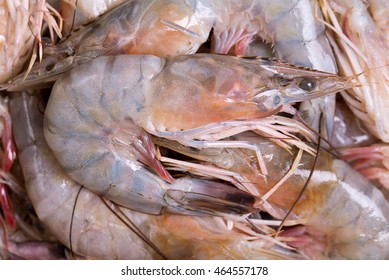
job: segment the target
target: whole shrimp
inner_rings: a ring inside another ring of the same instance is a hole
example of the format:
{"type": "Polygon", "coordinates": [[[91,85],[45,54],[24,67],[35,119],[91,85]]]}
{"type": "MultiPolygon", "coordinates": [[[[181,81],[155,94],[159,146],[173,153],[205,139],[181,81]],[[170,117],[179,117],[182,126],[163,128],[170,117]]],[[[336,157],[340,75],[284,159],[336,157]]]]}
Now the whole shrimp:
{"type": "Polygon", "coordinates": [[[75,66],[96,57],[104,55],[135,54],[151,54],[163,57],[173,56],[181,54],[191,54],[196,52],[200,45],[206,41],[210,33],[213,21],[213,13],[199,2],[194,0],[176,1],[164,0],[160,1],[150,0],[130,0],[108,11],[94,21],[77,29],[57,44],[51,47],[47,46],[44,50],[44,57],[41,63],[34,66],[26,78],[24,74],[16,78],[7,85],[3,85],[4,88],[14,91],[50,85],[63,73],[75,66]]]}
{"type": "Polygon", "coordinates": [[[254,184],[258,191],[258,206],[262,205],[265,199],[280,215],[282,220],[284,213],[292,206],[309,179],[307,188],[293,209],[292,217],[299,220],[301,225],[287,229],[281,235],[291,238],[286,243],[295,247],[306,258],[357,259],[389,259],[389,205],[380,191],[373,185],[344,162],[334,158],[324,151],[320,151],[315,169],[310,180],[309,176],[314,163],[314,156],[304,153],[300,156],[297,148],[291,153],[266,139],[247,132],[233,137],[237,141],[248,140],[261,146],[269,172],[266,180],[258,174],[258,167],[253,152],[229,148],[221,149],[211,148],[195,150],[166,139],[156,139],[157,144],[197,159],[196,164],[161,158],[175,170],[187,171],[211,177],[216,176],[215,167],[238,174],[245,180],[254,184]],[[298,161],[298,166],[294,163],[297,157],[301,157],[298,161]]]}
{"type": "Polygon", "coordinates": [[[214,135],[230,133],[236,134],[236,127],[229,128],[221,122],[240,119],[249,121],[238,128],[245,130],[254,129],[249,119],[263,117],[279,111],[290,103],[333,93],[353,84],[347,79],[331,74],[303,69],[266,59],[245,59],[220,55],[196,54],[167,59],[144,55],[129,55],[101,57],[80,66],[65,74],[54,85],[45,113],[45,137],[59,162],[74,180],[95,192],[104,196],[119,204],[135,210],[158,214],[165,208],[173,209],[190,210],[192,198],[188,196],[188,192],[197,193],[200,201],[212,197],[212,190],[227,193],[218,205],[223,209],[223,204],[240,205],[237,210],[250,205],[250,198],[224,186],[204,182],[182,178],[174,180],[164,170],[156,158],[152,142],[145,131],[154,135],[181,140],[181,143],[195,147],[220,146],[224,147],[232,144],[236,147],[255,149],[260,159],[260,153],[255,145],[243,142],[238,143],[220,142],[217,137],[207,140],[208,132],[201,127],[210,124],[214,135]],[[144,164],[148,165],[155,173],[145,168],[144,164]],[[85,72],[94,74],[85,76],[85,72]]]}
{"type": "Polygon", "coordinates": [[[15,124],[14,131],[19,157],[26,182],[26,189],[40,219],[57,238],[62,243],[74,253],[86,258],[103,259],[158,259],[162,258],[179,259],[234,259],[297,258],[298,254],[281,250],[274,238],[256,233],[239,222],[210,216],[187,216],[166,214],[159,216],[145,214],[120,207],[121,214],[117,215],[103,201],[100,197],[84,188],[69,177],[60,166],[45,141],[43,134],[43,117],[39,110],[39,106],[36,97],[25,93],[12,99],[12,117],[15,124]],[[133,224],[132,230],[128,226],[128,220],[133,224]],[[138,237],[143,234],[143,238],[138,237]]]}

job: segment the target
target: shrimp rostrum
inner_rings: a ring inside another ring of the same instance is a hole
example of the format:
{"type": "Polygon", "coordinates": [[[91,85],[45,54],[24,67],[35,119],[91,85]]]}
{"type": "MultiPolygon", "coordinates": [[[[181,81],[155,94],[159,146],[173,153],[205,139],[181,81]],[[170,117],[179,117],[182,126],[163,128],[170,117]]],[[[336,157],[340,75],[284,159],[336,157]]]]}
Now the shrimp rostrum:
{"type": "MultiPolygon", "coordinates": [[[[111,57],[101,57],[72,70],[59,79],[54,86],[46,109],[44,131],[47,142],[65,171],[77,182],[123,206],[142,212],[160,214],[164,208],[174,212],[213,213],[250,211],[252,197],[229,186],[185,177],[177,179],[171,177],[156,158],[156,154],[148,133],[169,138],[180,139],[183,144],[206,147],[231,144],[227,142],[207,140],[200,127],[210,124],[217,130],[224,131],[225,127],[219,122],[263,117],[281,110],[288,103],[335,92],[348,85],[348,81],[336,75],[296,68],[290,65],[262,59],[244,59],[220,55],[198,54],[167,59],[145,55],[134,55],[111,57]],[[198,130],[195,138],[191,139],[190,129],[198,130]],[[94,74],[86,76],[86,72],[94,74]]],[[[245,143],[238,143],[238,147],[253,147],[245,143]]]]}

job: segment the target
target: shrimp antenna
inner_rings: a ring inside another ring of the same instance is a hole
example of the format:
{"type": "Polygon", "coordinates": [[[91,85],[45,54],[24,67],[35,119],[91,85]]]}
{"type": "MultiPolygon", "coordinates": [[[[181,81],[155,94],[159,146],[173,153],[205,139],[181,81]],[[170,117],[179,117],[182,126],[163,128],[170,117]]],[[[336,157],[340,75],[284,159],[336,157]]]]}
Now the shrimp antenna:
{"type": "MultiPolygon", "coordinates": [[[[316,155],[314,159],[313,165],[308,177],[304,185],[299,194],[283,219],[280,224],[277,230],[276,237],[279,235],[284,224],[289,216],[290,215],[297,204],[297,203],[301,198],[307,187],[313,174],[318,161],[322,137],[319,135],[317,146],[316,155]]],[[[321,115],[320,117],[320,122],[321,120],[321,115]]]]}
{"type": "Polygon", "coordinates": [[[72,233],[74,217],[76,207],[79,197],[81,190],[85,187],[81,185],[77,193],[74,203],[72,211],[70,224],[69,229],[69,246],[70,252],[72,256],[73,257],[74,257],[74,253],[72,243],[72,233]]]}
{"type": "MultiPolygon", "coordinates": [[[[375,70],[383,68],[389,67],[389,63],[388,65],[382,65],[366,69],[366,70],[360,72],[353,75],[347,76],[346,75],[347,80],[346,84],[347,83],[358,77],[358,76],[365,75],[368,71],[375,70]]],[[[356,86],[363,86],[364,84],[363,82],[357,81],[355,85],[356,86]]],[[[369,82],[365,84],[373,84],[372,82],[369,82]]]]}
{"type": "Polygon", "coordinates": [[[117,218],[121,221],[149,246],[164,259],[166,260],[168,259],[166,255],[144,234],[118,206],[117,204],[100,196],[100,197],[103,202],[112,212],[117,218]]]}

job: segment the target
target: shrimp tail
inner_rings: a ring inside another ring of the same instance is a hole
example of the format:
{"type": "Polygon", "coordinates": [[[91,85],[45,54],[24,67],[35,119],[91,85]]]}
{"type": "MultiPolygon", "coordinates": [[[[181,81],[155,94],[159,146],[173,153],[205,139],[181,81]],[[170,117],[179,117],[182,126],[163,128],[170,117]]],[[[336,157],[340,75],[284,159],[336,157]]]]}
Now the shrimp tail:
{"type": "Polygon", "coordinates": [[[249,213],[253,211],[254,197],[247,193],[225,184],[205,180],[189,178],[184,178],[181,180],[177,180],[172,189],[167,191],[165,198],[170,205],[168,209],[168,212],[179,214],[194,215],[198,215],[202,213],[207,214],[222,216],[225,214],[238,214],[249,213]]]}

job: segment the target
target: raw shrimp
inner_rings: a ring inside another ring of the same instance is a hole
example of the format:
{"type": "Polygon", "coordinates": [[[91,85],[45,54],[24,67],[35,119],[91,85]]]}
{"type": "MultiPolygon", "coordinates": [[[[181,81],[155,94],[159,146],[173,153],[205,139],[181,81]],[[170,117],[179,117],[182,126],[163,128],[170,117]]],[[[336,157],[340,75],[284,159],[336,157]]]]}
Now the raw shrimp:
{"type": "Polygon", "coordinates": [[[342,94],[345,100],[355,115],[362,120],[366,128],[376,137],[385,142],[389,142],[389,123],[384,121],[389,118],[389,89],[388,85],[389,75],[388,69],[389,61],[387,54],[389,51],[389,42],[383,31],[377,25],[369,12],[366,2],[357,0],[341,1],[334,0],[332,1],[321,1],[322,9],[329,26],[334,30],[336,35],[331,41],[337,56],[339,66],[343,74],[348,75],[354,75],[358,74],[358,80],[362,86],[353,88],[342,94]]]}
{"type": "Polygon", "coordinates": [[[18,74],[31,55],[31,51],[36,37],[39,41],[42,25],[43,18],[47,21],[51,29],[53,29],[59,32],[59,28],[50,12],[54,10],[43,0],[34,1],[32,0],[25,1],[15,0],[0,1],[0,83],[5,82],[18,74]]]}
{"type": "MultiPolygon", "coordinates": [[[[129,55],[101,57],[80,66],[67,73],[57,81],[53,88],[45,114],[45,138],[60,163],[72,178],[81,184],[123,206],[148,213],[160,213],[164,208],[190,210],[192,197],[185,197],[187,191],[198,192],[198,200],[212,197],[212,188],[216,193],[223,190],[226,194],[224,202],[220,201],[219,208],[232,203],[229,208],[237,210],[249,206],[251,199],[222,185],[212,184],[196,180],[176,179],[169,177],[156,159],[152,143],[144,129],[149,133],[167,138],[182,139],[181,143],[194,146],[229,146],[229,142],[203,141],[207,135],[201,126],[212,124],[214,128],[225,135],[227,128],[222,121],[263,117],[279,111],[289,103],[333,93],[353,84],[349,80],[332,74],[304,69],[266,59],[245,59],[221,55],[197,54],[166,59],[144,55],[129,55]],[[141,161],[153,169],[163,180],[145,168],[141,161]],[[197,134],[194,138],[190,129],[196,130],[197,134]],[[206,197],[201,196],[200,192],[205,192],[206,197]],[[185,205],[184,198],[188,200],[185,205]]],[[[235,147],[251,148],[259,153],[255,146],[243,142],[233,143],[235,147]]]]}
{"type": "Polygon", "coordinates": [[[175,56],[181,54],[191,54],[196,52],[200,45],[207,40],[213,23],[213,14],[199,2],[194,0],[177,1],[165,0],[160,1],[150,0],[130,0],[109,11],[94,21],[76,30],[55,46],[45,48],[43,61],[32,69],[26,80],[24,75],[17,78],[7,86],[8,90],[19,90],[50,85],[64,72],[77,65],[96,57],[104,55],[133,54],[151,54],[163,57],[175,56]]]}
{"type": "Polygon", "coordinates": [[[12,100],[12,117],[15,124],[15,129],[14,133],[18,150],[18,154],[26,181],[26,189],[40,219],[61,242],[75,253],[87,258],[104,259],[145,259],[166,257],[172,259],[232,259],[295,258],[299,256],[292,252],[282,251],[273,237],[241,230],[245,228],[241,223],[217,217],[204,216],[200,217],[165,214],[161,216],[150,215],[121,208],[124,214],[119,218],[104,204],[102,199],[84,188],[74,181],[62,170],[44,139],[42,126],[43,118],[35,97],[25,94],[12,100]],[[121,221],[124,218],[131,221],[140,232],[154,245],[150,247],[121,221]]]}
{"type": "MultiPolygon", "coordinates": [[[[389,258],[389,205],[379,190],[344,162],[333,158],[324,151],[320,151],[318,162],[306,190],[301,198],[293,209],[292,215],[294,219],[300,219],[302,226],[288,229],[281,235],[291,238],[287,244],[296,247],[301,254],[308,258],[352,259],[378,259],[389,258]]],[[[258,191],[258,206],[262,206],[263,200],[269,203],[281,214],[288,210],[293,204],[307,181],[313,165],[314,156],[303,153],[298,166],[293,168],[295,157],[299,156],[296,149],[291,153],[263,138],[247,133],[233,137],[235,141],[247,140],[258,144],[265,155],[265,159],[269,172],[266,180],[258,174],[255,156],[251,151],[244,151],[230,148],[220,149],[211,148],[194,150],[165,139],[156,140],[157,144],[198,159],[197,165],[161,158],[164,162],[172,164],[176,170],[187,171],[212,178],[216,174],[213,165],[227,171],[237,173],[246,180],[254,184],[258,191]],[[282,184],[275,190],[272,188],[282,180],[282,184]],[[204,164],[212,164],[210,168],[204,164]]]]}

